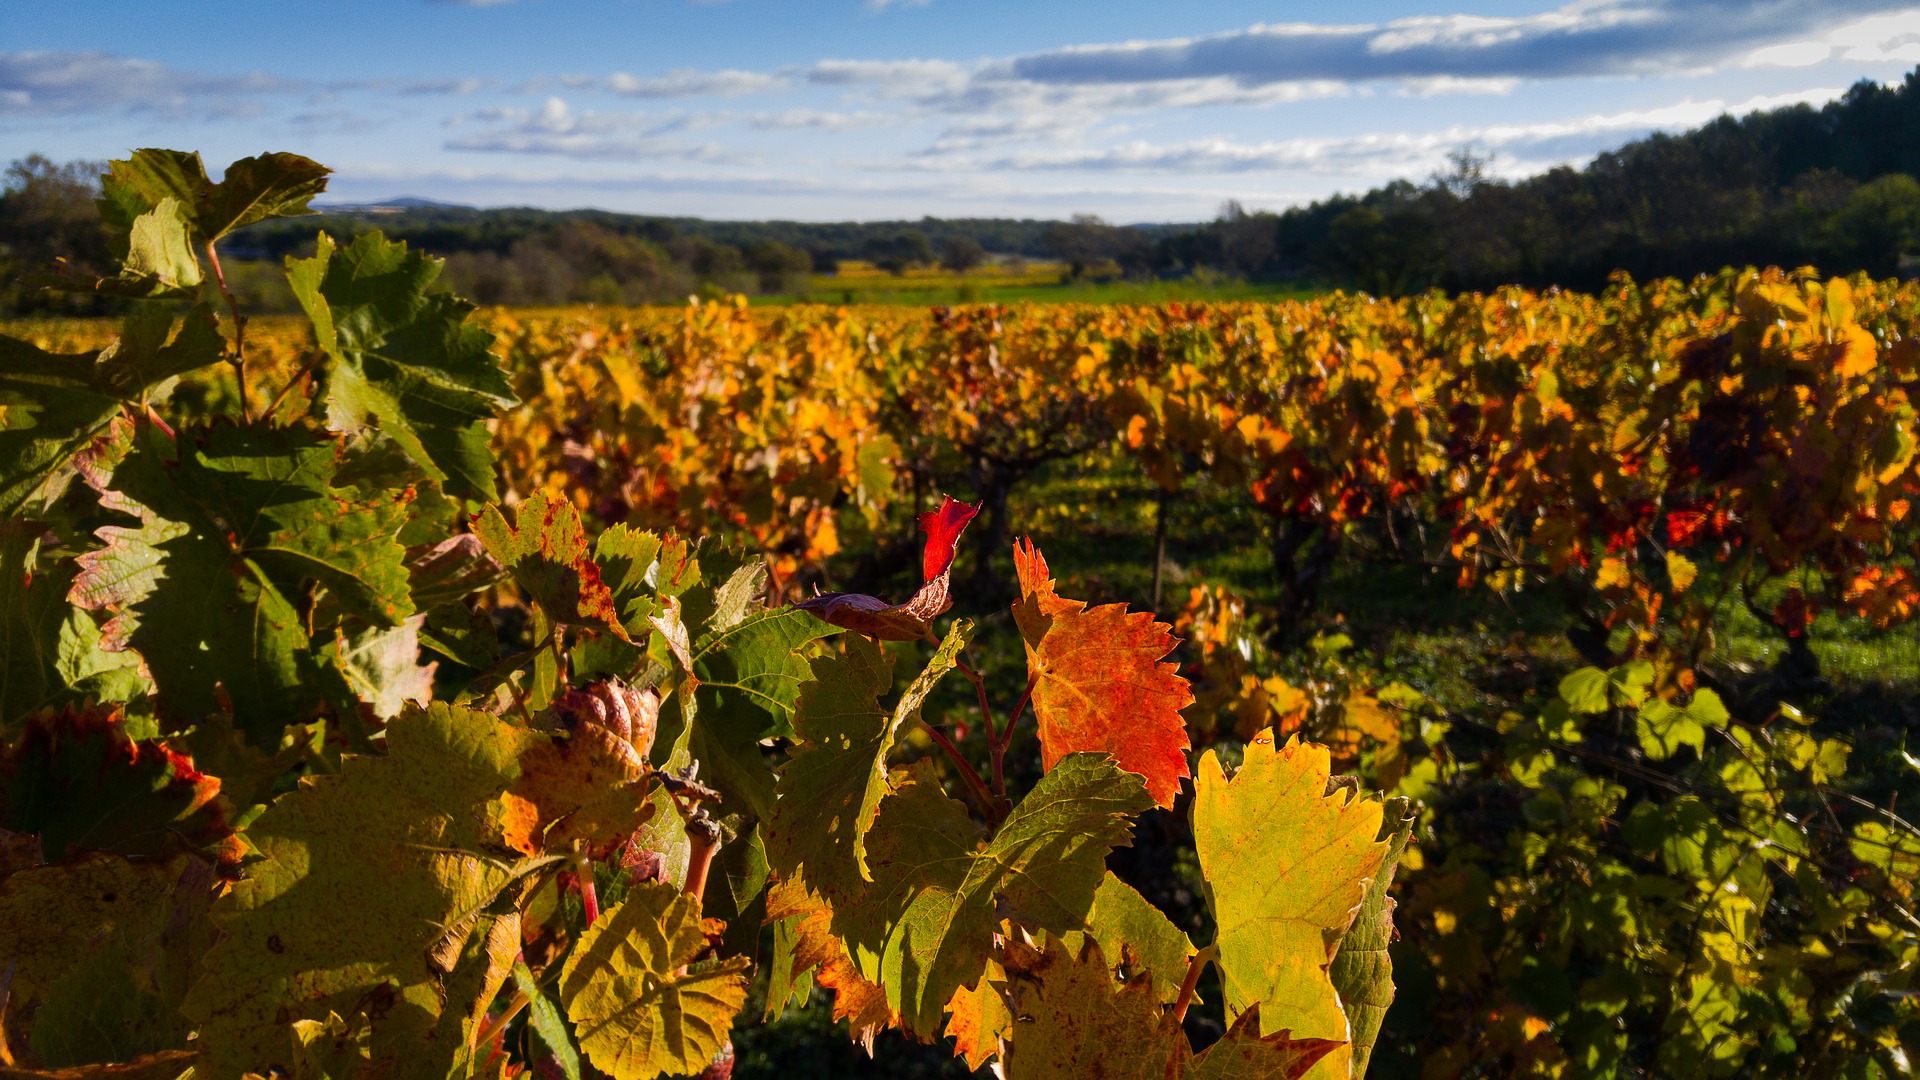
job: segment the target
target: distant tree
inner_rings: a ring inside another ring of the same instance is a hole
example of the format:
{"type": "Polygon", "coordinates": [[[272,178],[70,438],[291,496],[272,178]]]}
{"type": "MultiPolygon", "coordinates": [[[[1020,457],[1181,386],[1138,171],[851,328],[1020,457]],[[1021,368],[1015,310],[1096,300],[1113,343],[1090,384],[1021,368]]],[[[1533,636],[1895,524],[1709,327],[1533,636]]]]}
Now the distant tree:
{"type": "Polygon", "coordinates": [[[943,242],[941,262],[945,268],[957,274],[963,274],[981,264],[985,258],[985,250],[978,242],[968,236],[954,235],[949,237],[943,242]]]}
{"type": "Polygon", "coordinates": [[[1876,276],[1890,276],[1900,271],[1901,256],[1920,253],[1920,181],[1906,174],[1894,174],[1878,178],[1855,189],[1834,216],[1832,226],[1837,257],[1847,266],[1857,266],[1876,276]]]}
{"type": "Polygon", "coordinates": [[[934,261],[934,250],[932,244],[924,233],[917,231],[908,231],[897,235],[895,242],[904,257],[913,265],[931,265],[934,261]]]}
{"type": "Polygon", "coordinates": [[[1255,275],[1265,270],[1276,254],[1278,216],[1270,212],[1249,212],[1237,201],[1230,201],[1223,206],[1214,227],[1220,238],[1220,259],[1234,272],[1243,275],[1255,275]]]}
{"type": "Polygon", "coordinates": [[[60,164],[36,153],[12,162],[5,171],[4,185],[0,187],[0,288],[12,308],[61,308],[71,310],[93,310],[98,302],[88,297],[48,292],[16,284],[20,275],[48,270],[56,259],[65,259],[78,270],[105,273],[115,241],[102,222],[94,201],[99,195],[98,177],[106,166],[99,162],[75,161],[60,164]]]}
{"type": "Polygon", "coordinates": [[[744,252],[746,264],[757,276],[762,293],[770,294],[794,290],[804,283],[804,277],[814,268],[814,259],[805,251],[775,241],[750,245],[744,252]]]}

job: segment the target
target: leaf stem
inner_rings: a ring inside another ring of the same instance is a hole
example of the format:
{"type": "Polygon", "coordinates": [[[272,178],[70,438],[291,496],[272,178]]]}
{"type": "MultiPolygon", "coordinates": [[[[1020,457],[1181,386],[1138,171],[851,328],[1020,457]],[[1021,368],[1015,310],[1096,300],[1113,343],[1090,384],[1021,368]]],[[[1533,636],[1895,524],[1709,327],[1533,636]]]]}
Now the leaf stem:
{"type": "Polygon", "coordinates": [[[598,919],[600,912],[592,862],[587,856],[583,845],[577,845],[573,854],[570,867],[575,877],[582,899],[587,925],[592,926],[598,919]]]}
{"type": "Polygon", "coordinates": [[[687,832],[690,843],[689,863],[683,892],[703,903],[703,895],[712,862],[721,844],[720,828],[707,814],[703,808],[696,807],[687,820],[687,832]]]}
{"type": "MultiPolygon", "coordinates": [[[[986,733],[988,746],[992,749],[998,745],[999,737],[983,678],[978,672],[963,660],[955,658],[955,666],[975,687],[986,733]]],[[[991,756],[993,771],[993,793],[997,796],[1004,796],[1005,790],[1000,755],[994,752],[991,756]]]]}
{"type": "Polygon", "coordinates": [[[999,800],[989,791],[979,775],[945,733],[922,717],[921,724],[935,743],[940,746],[959,772],[971,798],[986,817],[989,824],[997,826],[1002,817],[999,800]]]}
{"type": "Polygon", "coordinates": [[[502,1029],[530,1004],[531,997],[517,988],[506,1009],[496,1017],[488,1017],[476,1031],[473,1045],[476,1049],[484,1046],[502,1029]]]}
{"type": "Polygon", "coordinates": [[[205,250],[219,290],[226,302],[234,322],[234,355],[231,361],[236,370],[238,389],[243,415],[250,424],[254,418],[250,407],[246,376],[244,348],[244,330],[245,320],[239,310],[237,298],[228,287],[214,241],[209,239],[205,245],[205,250]]]}
{"type": "Polygon", "coordinates": [[[1184,979],[1173,1007],[1172,1016],[1175,1023],[1181,1023],[1193,1000],[1199,979],[1208,963],[1216,961],[1218,954],[1216,945],[1209,945],[1190,959],[1189,969],[1184,979]]]}

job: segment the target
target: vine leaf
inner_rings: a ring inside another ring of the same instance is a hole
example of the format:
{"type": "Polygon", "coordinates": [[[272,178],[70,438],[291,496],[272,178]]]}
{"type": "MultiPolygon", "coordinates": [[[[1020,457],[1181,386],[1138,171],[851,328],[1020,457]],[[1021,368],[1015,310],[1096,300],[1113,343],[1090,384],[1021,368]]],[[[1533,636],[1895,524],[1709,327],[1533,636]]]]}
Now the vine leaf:
{"type": "MultiPolygon", "coordinates": [[[[771,922],[785,922],[791,935],[791,954],[787,962],[788,984],[811,971],[814,984],[834,992],[833,1021],[848,1020],[852,1037],[871,1053],[876,1034],[897,1022],[888,1002],[885,989],[863,977],[853,963],[845,945],[831,930],[832,906],[811,891],[804,878],[798,875],[776,881],[768,893],[766,917],[771,922]]],[[[776,994],[776,988],[768,990],[769,1003],[783,1002],[790,993],[776,994]]]]}
{"type": "Polygon", "coordinates": [[[577,839],[593,858],[602,858],[635,833],[655,811],[645,763],[628,740],[598,724],[584,721],[573,724],[570,737],[534,744],[520,758],[521,775],[503,797],[510,814],[505,841],[525,855],[567,851],[577,839]]]}
{"type": "Polygon", "coordinates": [[[1012,1014],[1023,1018],[1008,1046],[1005,1063],[1008,1080],[1085,1076],[1154,1080],[1221,1080],[1247,1078],[1298,1080],[1339,1044],[1324,1039],[1293,1039],[1288,1031],[1261,1037],[1258,1005],[1245,1012],[1222,1039],[1195,1057],[1179,1024],[1163,1011],[1147,979],[1137,976],[1118,981],[1097,942],[1087,940],[1075,951],[1056,938],[1039,948],[1011,939],[1004,948],[1004,993],[1012,1014]]]}
{"type": "Polygon", "coordinates": [[[1380,837],[1388,846],[1380,870],[1373,875],[1356,918],[1343,939],[1328,973],[1349,1020],[1353,1076],[1364,1076],[1372,1050],[1395,992],[1389,946],[1393,940],[1394,899],[1387,895],[1396,868],[1418,819],[1411,800],[1401,797],[1385,801],[1380,837]]]}
{"type": "Polygon", "coordinates": [[[473,519],[473,528],[487,549],[553,622],[589,625],[608,630],[626,642],[631,640],[616,607],[613,594],[603,581],[599,567],[590,554],[584,527],[572,503],[551,499],[543,491],[528,499],[518,510],[516,524],[509,524],[497,506],[489,506],[473,519]]]}
{"type": "MultiPolygon", "coordinates": [[[[138,1075],[142,1062],[172,1060],[175,1071],[190,1063],[195,1053],[186,1049],[191,1026],[177,1008],[215,935],[209,913],[217,895],[215,870],[205,863],[189,858],[177,865],[180,870],[158,912],[137,914],[120,926],[90,941],[77,963],[51,985],[32,1014],[31,1045],[45,1067],[79,1070],[82,1075],[138,1075]]],[[[178,1073],[156,1069],[162,1080],[169,1080],[178,1073]]]]}
{"type": "Polygon", "coordinates": [[[873,595],[840,592],[820,594],[794,605],[832,624],[879,640],[906,641],[929,637],[933,620],[952,606],[949,591],[951,565],[959,536],[979,510],[979,505],[968,505],[944,496],[940,509],[919,515],[918,523],[927,536],[923,552],[924,585],[909,601],[895,606],[873,595]]]}
{"type": "Polygon", "coordinates": [[[220,796],[220,780],[196,771],[191,760],[154,739],[131,740],[117,706],[93,706],[42,712],[29,720],[22,735],[0,762],[0,829],[38,835],[44,857],[52,862],[78,850],[104,850],[130,856],[171,855],[181,841],[199,847],[215,846],[231,835],[230,808],[220,796]]]}
{"type": "Polygon", "coordinates": [[[1011,939],[1004,948],[1004,996],[1011,1014],[1023,1018],[1005,1052],[1005,1075],[1011,1080],[1097,1075],[1158,1080],[1174,1073],[1173,1061],[1185,1034],[1167,1022],[1149,983],[1141,977],[1119,982],[1096,942],[1086,941],[1075,955],[1058,938],[1050,938],[1041,949],[1011,939]]]}
{"type": "Polygon", "coordinates": [[[1107,956],[1118,962],[1124,958],[1133,974],[1150,974],[1155,995],[1161,1003],[1172,1004],[1177,998],[1191,959],[1198,951],[1188,936],[1130,885],[1109,871],[1102,879],[1086,921],[1086,931],[1070,931],[1062,937],[1068,950],[1077,952],[1083,937],[1091,937],[1107,956]]]}
{"type": "Polygon", "coordinates": [[[813,660],[813,681],[802,687],[792,723],[797,744],[781,776],[767,836],[769,860],[773,871],[784,876],[805,868],[809,879],[830,900],[852,900],[869,877],[864,840],[889,786],[886,761],[903,731],[918,718],[921,705],[943,675],[952,670],[971,635],[972,623],[956,619],[928,666],[901,697],[891,714],[881,708],[879,698],[893,683],[891,654],[862,636],[849,638],[845,653],[813,660]]]}
{"type": "Polygon", "coordinates": [[[391,438],[453,497],[487,501],[497,497],[485,420],[518,402],[492,350],[493,335],[467,321],[473,305],[446,294],[427,291],[441,271],[441,261],[369,232],[341,251],[324,232],[312,259],[288,261],[288,279],[296,297],[312,321],[319,347],[333,360],[326,397],[328,424],[336,431],[354,433],[376,427],[391,438]]]}
{"type": "Polygon", "coordinates": [[[59,628],[66,615],[65,592],[51,577],[36,573],[35,554],[39,544],[39,527],[25,521],[0,521],[0,731],[6,731],[19,719],[50,702],[60,691],[56,657],[59,628]]]}
{"type": "Polygon", "coordinates": [[[122,336],[103,350],[69,354],[50,353],[24,341],[0,335],[0,406],[5,408],[0,423],[0,515],[13,515],[31,504],[56,498],[73,474],[75,459],[102,439],[126,402],[133,402],[169,378],[220,361],[224,348],[210,309],[200,304],[190,310],[170,342],[172,315],[159,306],[138,310],[124,321],[122,336]]]}
{"type": "MultiPolygon", "coordinates": [[[[1218,931],[1215,937],[1229,1017],[1258,1005],[1267,1023],[1307,1037],[1349,1042],[1350,1026],[1328,969],[1390,847],[1377,839],[1383,815],[1381,802],[1355,798],[1349,790],[1328,791],[1330,756],[1326,747],[1294,741],[1276,748],[1271,729],[1247,744],[1243,763],[1230,781],[1212,750],[1201,759],[1193,807],[1195,843],[1218,931]]],[[[1344,1048],[1329,1055],[1318,1068],[1329,1078],[1347,1076],[1349,1052],[1344,1048]]]]}
{"type": "Polygon", "coordinates": [[[367,1012],[373,1057],[404,1061],[406,1076],[443,1076],[464,1052],[475,1022],[459,1006],[507,975],[495,932],[508,918],[482,914],[516,876],[503,856],[506,812],[500,796],[520,777],[520,758],[545,737],[479,712],[438,704],[402,715],[387,727],[387,757],[345,757],[338,775],[308,778],[262,813],[244,833],[258,857],[214,910],[224,935],[182,1008],[197,1023],[209,1073],[220,1077],[288,1065],[294,1023],[367,1012]]]}
{"type": "Polygon", "coordinates": [[[930,582],[949,573],[956,554],[957,543],[967,526],[979,513],[983,504],[966,504],[943,494],[941,505],[933,511],[920,514],[916,520],[927,537],[923,551],[923,580],[930,582]]]}
{"type": "MultiPolygon", "coordinates": [[[[14,1047],[24,1044],[15,1025],[32,1015],[62,983],[80,969],[101,943],[116,937],[131,944],[162,939],[174,911],[190,914],[196,888],[210,893],[214,881],[203,862],[183,852],[166,859],[133,860],[109,852],[83,852],[68,860],[17,869],[0,879],[0,951],[11,971],[7,1038],[14,1047]]],[[[177,991],[180,986],[170,983],[160,989],[177,991]]]]}
{"type": "Polygon", "coordinates": [[[1044,776],[983,846],[963,806],[944,795],[929,762],[922,760],[882,803],[868,839],[868,863],[873,880],[856,903],[835,906],[834,931],[846,940],[863,976],[887,987],[890,1004],[908,1032],[930,1039],[939,1033],[943,1010],[959,988],[975,986],[985,970],[996,929],[1004,918],[1028,929],[1056,934],[1083,927],[1105,873],[1105,858],[1113,848],[1130,844],[1129,818],[1153,804],[1137,776],[1121,771],[1107,754],[1075,754],[1044,776]]]}
{"type": "Polygon", "coordinates": [[[746,997],[748,958],[739,957],[689,966],[718,934],[718,924],[701,918],[698,900],[662,883],[646,881],[630,891],[624,901],[608,910],[583,934],[562,968],[558,993],[582,1048],[593,1065],[618,1080],[644,1080],[666,1073],[685,1074],[703,1071],[721,1048],[746,997]]]}
{"type": "Polygon", "coordinates": [[[332,440],[291,429],[217,427],[182,430],[177,442],[148,426],[110,481],[116,505],[143,516],[140,530],[102,529],[107,546],[84,557],[73,597],[83,604],[120,612],[131,607],[139,620],[126,639],[145,658],[169,715],[196,720],[226,705],[259,744],[276,744],[284,725],[305,716],[320,699],[304,608],[309,582],[324,586],[334,607],[378,627],[399,626],[412,612],[403,552],[395,537],[407,514],[404,492],[367,495],[330,486],[338,461],[332,440]]]}
{"type": "Polygon", "coordinates": [[[1014,558],[1022,594],[1012,611],[1025,643],[1044,768],[1052,769],[1064,756],[1081,750],[1111,753],[1122,769],[1142,775],[1156,803],[1170,809],[1189,770],[1185,754],[1189,741],[1180,711],[1194,700],[1187,682],[1177,674],[1177,664],[1159,662],[1177,643],[1167,626],[1146,612],[1129,613],[1123,603],[1088,609],[1086,603],[1057,597],[1044,556],[1029,541],[1015,545],[1014,558]]]}
{"type": "MultiPolygon", "coordinates": [[[[1190,958],[1197,953],[1189,938],[1133,888],[1109,871],[1096,891],[1093,906],[1086,919],[1087,930],[1073,930],[1057,936],[1068,955],[1078,955],[1089,941],[1096,945],[1103,956],[1126,962],[1130,980],[1151,984],[1156,1000],[1165,1005],[1177,1000],[1190,958]]],[[[990,960],[984,977],[975,988],[962,987],[948,1003],[947,1036],[955,1039],[957,1053],[974,1070],[1001,1052],[1002,1042],[1014,1032],[1014,1018],[1005,999],[1007,976],[998,960],[990,960]]]]}
{"type": "Polygon", "coordinates": [[[109,223],[128,228],[138,216],[172,199],[179,205],[198,242],[212,242],[238,229],[270,218],[310,214],[309,201],[325,191],[329,170],[306,157],[282,152],[241,159],[228,166],[220,183],[211,182],[199,153],[141,148],[124,160],[112,161],[103,179],[102,213],[109,223]]]}
{"type": "Polygon", "coordinates": [[[790,717],[808,674],[813,642],[834,631],[812,618],[788,608],[756,613],[723,630],[704,634],[692,643],[690,661],[696,686],[677,692],[679,731],[663,732],[662,742],[672,742],[671,766],[677,768],[697,759],[702,779],[720,790],[733,810],[746,812],[759,821],[770,817],[775,807],[775,777],[760,748],[760,740],[790,734],[790,717]]]}

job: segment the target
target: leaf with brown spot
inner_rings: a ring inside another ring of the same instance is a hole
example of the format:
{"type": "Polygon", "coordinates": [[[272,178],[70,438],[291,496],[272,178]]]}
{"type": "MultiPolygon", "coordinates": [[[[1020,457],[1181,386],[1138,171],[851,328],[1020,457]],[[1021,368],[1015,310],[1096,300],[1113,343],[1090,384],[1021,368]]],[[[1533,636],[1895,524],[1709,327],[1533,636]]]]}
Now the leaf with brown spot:
{"type": "Polygon", "coordinates": [[[520,775],[506,793],[507,805],[516,810],[506,831],[507,844],[527,855],[570,850],[575,839],[584,842],[591,857],[603,858],[641,826],[652,813],[648,767],[630,742],[599,724],[578,723],[568,737],[536,742],[520,756],[520,775]]]}
{"type": "Polygon", "coordinates": [[[1057,938],[1038,948],[1010,940],[1003,950],[1006,977],[1003,991],[1015,1021],[1005,1056],[1007,1080],[1036,1080],[1069,1077],[1107,1080],[1297,1080],[1340,1044],[1322,1039],[1293,1039],[1287,1031],[1261,1036],[1257,1007],[1242,1016],[1222,1039],[1196,1057],[1172,1013],[1163,1011],[1147,979],[1137,976],[1119,980],[1096,942],[1087,939],[1076,954],[1057,938]]]}
{"type": "Polygon", "coordinates": [[[472,520],[474,532],[526,593],[556,623],[591,626],[606,629],[624,641],[631,641],[612,594],[589,552],[586,534],[576,509],[568,502],[551,500],[545,493],[537,493],[520,506],[514,524],[509,524],[498,506],[489,506],[472,520]]]}
{"type": "Polygon", "coordinates": [[[1049,770],[1070,752],[1087,751],[1111,753],[1121,769],[1141,775],[1156,803],[1170,809],[1189,770],[1184,754],[1190,743],[1180,711],[1193,701],[1191,690],[1172,663],[1158,663],[1177,644],[1168,627],[1146,612],[1129,612],[1123,603],[1090,608],[1083,602],[1058,597],[1042,554],[1028,541],[1015,545],[1014,557],[1022,594],[1011,609],[1025,643],[1030,675],[1035,681],[1031,700],[1039,731],[1043,766],[1049,770]]]}

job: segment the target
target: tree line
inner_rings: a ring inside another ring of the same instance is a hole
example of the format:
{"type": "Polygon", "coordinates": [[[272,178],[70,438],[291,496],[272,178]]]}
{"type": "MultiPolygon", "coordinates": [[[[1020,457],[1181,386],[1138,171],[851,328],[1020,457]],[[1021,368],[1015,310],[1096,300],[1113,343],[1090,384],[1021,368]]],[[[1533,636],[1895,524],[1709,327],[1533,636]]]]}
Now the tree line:
{"type": "MultiPolygon", "coordinates": [[[[1617,269],[1642,277],[1689,276],[1729,265],[1815,265],[1829,272],[1914,273],[1920,236],[1920,68],[1895,86],[1864,81],[1822,108],[1800,105],[1717,119],[1688,133],[1652,135],[1572,166],[1513,181],[1496,176],[1490,158],[1462,148],[1447,169],[1420,183],[1407,180],[1274,213],[1229,203],[1213,221],[1190,225],[1115,225],[1085,214],[1066,221],[931,218],[876,222],[714,221],[587,210],[483,209],[437,205],[338,207],[316,218],[269,222],[238,233],[227,244],[235,288],[260,307],[291,306],[277,269],[284,256],[308,254],[318,228],[348,238],[373,229],[447,259],[445,285],[486,304],[675,303],[694,293],[804,294],[811,276],[858,258],[897,273],[932,264],[963,272],[990,258],[1045,258],[1065,263],[1068,278],[1177,279],[1218,275],[1399,294],[1433,288],[1486,289],[1503,284],[1596,289],[1617,269]]],[[[42,293],[28,276],[60,257],[83,271],[107,267],[120,252],[94,210],[100,165],[31,155],[8,167],[0,195],[0,306],[12,311],[101,309],[102,301],[42,293]]]]}

